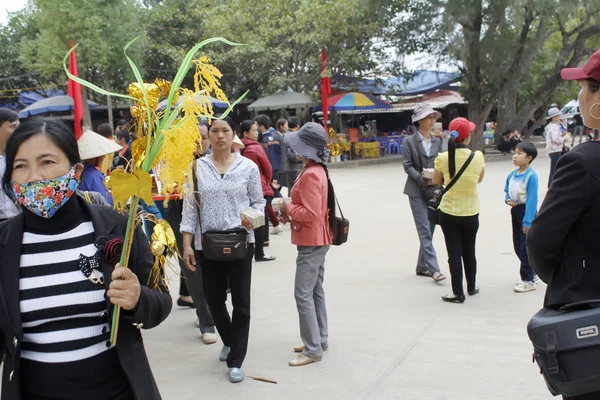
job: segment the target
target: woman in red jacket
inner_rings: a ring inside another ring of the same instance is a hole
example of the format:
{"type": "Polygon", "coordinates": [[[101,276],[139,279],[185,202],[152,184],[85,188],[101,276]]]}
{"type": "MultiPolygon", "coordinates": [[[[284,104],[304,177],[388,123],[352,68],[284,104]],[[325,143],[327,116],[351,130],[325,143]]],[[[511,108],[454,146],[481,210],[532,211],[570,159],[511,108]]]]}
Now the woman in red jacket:
{"type": "MultiPolygon", "coordinates": [[[[272,180],[272,168],[268,157],[263,147],[258,141],[259,134],[255,121],[247,120],[242,122],[240,129],[242,136],[241,140],[245,147],[242,154],[245,157],[253,161],[258,167],[260,172],[263,195],[267,201],[267,205],[265,211],[265,216],[268,215],[268,210],[274,194],[270,184],[272,180]]],[[[254,230],[256,239],[255,248],[255,262],[274,261],[275,257],[268,256],[264,252],[265,239],[268,232],[268,225],[267,224],[254,230]]]]}
{"type": "Polygon", "coordinates": [[[302,366],[322,360],[323,353],[328,347],[328,335],[327,316],[323,286],[325,257],[332,243],[328,202],[328,179],[326,165],[329,159],[328,136],[323,126],[312,122],[305,124],[298,132],[289,132],[283,140],[294,152],[305,160],[305,167],[300,173],[291,192],[292,202],[287,205],[282,219],[291,223],[292,230],[291,243],[297,246],[298,251],[295,281],[295,296],[300,322],[300,332],[303,345],[294,347],[294,351],[298,353],[297,357],[289,362],[289,366],[302,366]]]}

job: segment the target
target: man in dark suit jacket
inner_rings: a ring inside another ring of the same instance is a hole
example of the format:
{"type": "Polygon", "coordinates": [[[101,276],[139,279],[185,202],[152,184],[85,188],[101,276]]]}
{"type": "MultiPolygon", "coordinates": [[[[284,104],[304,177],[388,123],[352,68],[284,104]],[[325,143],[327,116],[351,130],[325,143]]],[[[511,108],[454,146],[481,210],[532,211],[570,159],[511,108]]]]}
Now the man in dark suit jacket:
{"type": "Polygon", "coordinates": [[[417,275],[431,277],[437,281],[445,279],[444,275],[440,273],[437,257],[432,241],[435,225],[429,222],[427,196],[424,196],[430,182],[423,177],[422,172],[424,168],[434,168],[435,159],[441,150],[442,144],[441,140],[430,134],[436,121],[442,115],[426,104],[421,104],[415,110],[411,120],[418,126],[418,131],[414,134],[405,138],[402,145],[402,153],[404,168],[408,176],[405,185],[404,193],[408,196],[420,242],[420,249],[416,269],[417,275]]]}

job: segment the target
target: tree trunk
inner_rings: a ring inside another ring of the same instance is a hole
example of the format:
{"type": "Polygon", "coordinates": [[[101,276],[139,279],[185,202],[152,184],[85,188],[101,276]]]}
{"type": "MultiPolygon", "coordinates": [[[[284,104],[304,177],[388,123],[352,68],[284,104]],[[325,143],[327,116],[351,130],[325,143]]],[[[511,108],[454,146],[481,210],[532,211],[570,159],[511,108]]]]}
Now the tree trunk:
{"type": "MultiPolygon", "coordinates": [[[[522,106],[513,120],[514,125],[519,127],[526,126],[529,120],[535,117],[535,113],[541,108],[544,108],[549,102],[551,96],[555,89],[559,86],[562,81],[558,73],[547,78],[545,82],[541,85],[529,101],[524,102],[522,106]]],[[[531,127],[532,131],[526,133],[526,138],[540,125],[537,123],[531,127]]],[[[543,116],[541,119],[543,124],[543,116]]]]}
{"type": "MultiPolygon", "coordinates": [[[[91,130],[92,128],[91,116],[88,101],[88,89],[82,85],[81,88],[81,93],[83,109],[83,119],[82,124],[84,129],[87,128],[91,130]]],[[[84,80],[86,80],[85,76],[85,72],[83,67],[79,73],[79,77],[84,80]]]]}
{"type": "MultiPolygon", "coordinates": [[[[112,128],[113,126],[114,128],[113,117],[113,109],[112,100],[111,96],[107,96],[107,102],[108,122],[112,128]]],[[[110,81],[107,76],[105,79],[104,85],[106,91],[111,92],[111,88],[110,81]]]]}
{"type": "Polygon", "coordinates": [[[495,139],[495,144],[498,144],[501,140],[502,134],[507,128],[512,130],[517,129],[520,131],[523,126],[519,126],[515,125],[515,119],[517,111],[517,99],[518,87],[517,82],[515,82],[507,87],[505,92],[501,96],[498,102],[498,106],[497,125],[495,139]]]}
{"type": "Polygon", "coordinates": [[[484,150],[484,145],[483,134],[486,122],[493,107],[493,104],[488,104],[484,107],[482,107],[481,100],[481,95],[480,90],[476,89],[467,94],[469,120],[476,124],[476,129],[472,134],[470,146],[472,150],[484,150]]]}

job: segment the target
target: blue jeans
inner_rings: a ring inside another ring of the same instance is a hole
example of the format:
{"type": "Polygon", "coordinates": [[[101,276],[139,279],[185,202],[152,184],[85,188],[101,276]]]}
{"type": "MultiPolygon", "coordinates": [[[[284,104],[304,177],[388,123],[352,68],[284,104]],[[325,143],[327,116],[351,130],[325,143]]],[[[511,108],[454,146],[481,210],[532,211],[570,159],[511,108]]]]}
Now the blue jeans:
{"type": "Polygon", "coordinates": [[[556,171],[556,165],[562,154],[560,153],[553,153],[549,154],[551,162],[549,179],[548,186],[549,188],[552,182],[553,178],[553,177],[556,171]]]}

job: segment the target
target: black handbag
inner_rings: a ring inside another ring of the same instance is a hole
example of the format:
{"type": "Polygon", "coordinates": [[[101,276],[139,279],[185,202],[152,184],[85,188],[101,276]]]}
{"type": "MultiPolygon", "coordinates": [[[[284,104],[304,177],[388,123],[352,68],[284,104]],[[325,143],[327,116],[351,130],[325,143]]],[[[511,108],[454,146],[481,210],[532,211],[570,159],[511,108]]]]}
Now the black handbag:
{"type": "Polygon", "coordinates": [[[549,390],[553,395],[576,396],[600,391],[600,345],[600,299],[568,304],[557,310],[544,308],[534,315],[529,322],[527,328],[528,334],[534,348],[533,359],[538,365],[549,390]]]}
{"type": "Polygon", "coordinates": [[[458,172],[446,187],[442,190],[438,190],[436,194],[433,199],[429,200],[428,205],[428,216],[431,224],[439,225],[439,206],[443,197],[454,185],[459,179],[466,170],[469,165],[473,159],[476,153],[472,152],[471,153],[461,168],[458,172]]]}
{"type": "Polygon", "coordinates": [[[249,245],[249,236],[248,231],[244,228],[239,228],[227,230],[212,230],[202,233],[202,225],[200,208],[201,202],[200,194],[198,189],[196,171],[195,165],[192,169],[192,174],[194,189],[198,210],[198,219],[200,227],[201,238],[203,253],[205,258],[212,261],[229,262],[242,260],[246,258],[249,245]]]}

